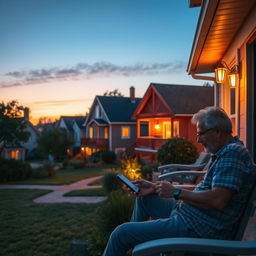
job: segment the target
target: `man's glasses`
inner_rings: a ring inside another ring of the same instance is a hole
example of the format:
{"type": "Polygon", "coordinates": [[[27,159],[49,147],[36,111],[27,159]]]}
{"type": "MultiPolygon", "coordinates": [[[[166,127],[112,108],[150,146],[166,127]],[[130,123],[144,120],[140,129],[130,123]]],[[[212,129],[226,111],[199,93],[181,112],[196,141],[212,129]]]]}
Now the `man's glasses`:
{"type": "Polygon", "coordinates": [[[205,135],[206,133],[214,129],[215,128],[211,128],[207,129],[205,131],[201,131],[197,133],[197,137],[205,135]]]}

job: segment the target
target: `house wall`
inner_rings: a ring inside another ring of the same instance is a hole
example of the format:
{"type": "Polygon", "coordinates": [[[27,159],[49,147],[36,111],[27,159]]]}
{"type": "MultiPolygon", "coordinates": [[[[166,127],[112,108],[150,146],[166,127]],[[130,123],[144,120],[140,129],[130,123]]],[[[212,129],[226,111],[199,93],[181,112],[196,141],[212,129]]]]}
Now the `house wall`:
{"type": "MultiPolygon", "coordinates": [[[[255,128],[254,124],[256,120],[250,120],[251,116],[250,113],[251,109],[248,109],[249,101],[254,100],[248,97],[248,72],[248,50],[247,46],[253,36],[255,36],[256,30],[256,6],[247,18],[246,22],[242,26],[225,55],[223,59],[229,65],[235,64],[238,55],[240,67],[240,81],[239,85],[236,89],[236,100],[237,104],[236,109],[236,114],[230,117],[233,119],[234,129],[235,132],[245,144],[246,146],[250,146],[251,141],[250,134],[255,128]]],[[[223,107],[227,113],[230,113],[230,88],[227,81],[226,83],[222,85],[221,91],[221,95],[222,101],[221,107],[223,107]]]]}
{"type": "Polygon", "coordinates": [[[72,144],[76,147],[80,147],[81,145],[81,133],[80,129],[76,123],[74,122],[72,127],[74,132],[73,131],[74,138],[73,138],[74,140],[74,144],[72,144]]]}
{"type": "Polygon", "coordinates": [[[116,148],[126,148],[130,146],[131,146],[131,144],[135,143],[136,139],[136,124],[111,124],[110,133],[111,131],[111,136],[108,137],[113,139],[112,140],[110,144],[110,150],[115,151],[116,148]],[[130,137],[128,140],[127,138],[123,139],[122,136],[121,132],[122,126],[129,126],[130,128],[130,137]]]}
{"type": "Polygon", "coordinates": [[[30,132],[30,136],[27,142],[22,144],[22,148],[23,146],[26,150],[27,149],[28,154],[34,149],[37,147],[37,142],[38,136],[34,129],[29,125],[27,125],[26,130],[30,132]]]}

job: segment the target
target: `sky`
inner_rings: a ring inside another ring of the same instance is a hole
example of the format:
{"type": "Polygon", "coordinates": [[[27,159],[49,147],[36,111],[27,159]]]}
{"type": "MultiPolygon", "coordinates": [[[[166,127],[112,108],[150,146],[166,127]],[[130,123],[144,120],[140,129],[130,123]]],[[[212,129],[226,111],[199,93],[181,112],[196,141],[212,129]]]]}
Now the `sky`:
{"type": "Polygon", "coordinates": [[[203,81],[194,79],[187,74],[186,70],[198,19],[200,8],[188,8],[188,0],[0,0],[0,102],[7,102],[13,100],[18,100],[19,104],[30,108],[30,116],[33,123],[37,122],[39,117],[57,118],[61,115],[85,115],[92,103],[96,95],[102,95],[107,91],[117,89],[125,96],[129,97],[129,88],[134,85],[136,97],[142,97],[151,82],[157,83],[199,85],[203,85],[203,81]]]}

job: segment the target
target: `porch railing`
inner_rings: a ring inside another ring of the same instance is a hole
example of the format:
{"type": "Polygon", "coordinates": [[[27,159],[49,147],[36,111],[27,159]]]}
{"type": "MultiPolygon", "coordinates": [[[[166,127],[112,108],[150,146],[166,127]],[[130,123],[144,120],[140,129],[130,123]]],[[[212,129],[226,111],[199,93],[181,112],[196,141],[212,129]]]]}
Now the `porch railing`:
{"type": "Polygon", "coordinates": [[[88,146],[91,147],[104,148],[108,148],[109,144],[108,139],[104,139],[92,138],[82,138],[81,141],[81,146],[84,147],[88,146]]]}
{"type": "Polygon", "coordinates": [[[137,138],[136,143],[136,147],[141,147],[153,149],[158,149],[156,150],[160,149],[160,148],[167,140],[168,139],[158,138],[137,138]]]}

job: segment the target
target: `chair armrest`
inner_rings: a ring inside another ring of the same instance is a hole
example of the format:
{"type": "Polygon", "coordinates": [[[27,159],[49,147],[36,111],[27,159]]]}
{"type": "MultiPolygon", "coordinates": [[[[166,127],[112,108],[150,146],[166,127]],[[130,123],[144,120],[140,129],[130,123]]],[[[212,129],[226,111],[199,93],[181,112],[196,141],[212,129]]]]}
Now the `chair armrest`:
{"type": "Polygon", "coordinates": [[[158,176],[159,180],[167,179],[178,176],[188,176],[186,175],[193,176],[204,176],[206,172],[207,171],[174,171],[176,172],[171,172],[160,175],[158,176]]]}
{"type": "Polygon", "coordinates": [[[156,255],[160,253],[177,252],[189,252],[206,253],[210,254],[215,253],[220,253],[230,255],[256,255],[256,241],[237,241],[221,240],[211,239],[189,238],[164,238],[166,239],[161,239],[150,241],[137,245],[133,250],[133,256],[145,256],[156,255]]]}
{"type": "Polygon", "coordinates": [[[168,171],[185,170],[202,170],[204,168],[205,164],[194,165],[194,164],[187,165],[183,164],[170,164],[168,165],[159,166],[158,168],[158,171],[164,172],[162,171],[168,172],[168,171]]]}

